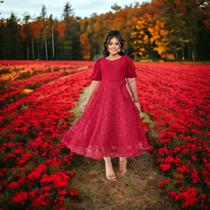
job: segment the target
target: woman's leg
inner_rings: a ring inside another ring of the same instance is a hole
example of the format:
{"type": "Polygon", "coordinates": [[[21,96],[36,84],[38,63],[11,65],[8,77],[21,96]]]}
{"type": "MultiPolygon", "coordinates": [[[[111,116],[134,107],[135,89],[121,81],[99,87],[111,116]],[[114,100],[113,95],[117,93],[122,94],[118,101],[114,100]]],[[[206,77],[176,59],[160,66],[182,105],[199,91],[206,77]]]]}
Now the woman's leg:
{"type": "Polygon", "coordinates": [[[127,169],[126,167],[127,161],[126,157],[119,157],[119,165],[118,176],[122,176],[126,173],[127,169]]]}
{"type": "Polygon", "coordinates": [[[116,176],[114,171],[113,168],[111,160],[111,157],[104,157],[105,165],[105,170],[107,179],[111,180],[112,181],[116,181],[116,176]]]}

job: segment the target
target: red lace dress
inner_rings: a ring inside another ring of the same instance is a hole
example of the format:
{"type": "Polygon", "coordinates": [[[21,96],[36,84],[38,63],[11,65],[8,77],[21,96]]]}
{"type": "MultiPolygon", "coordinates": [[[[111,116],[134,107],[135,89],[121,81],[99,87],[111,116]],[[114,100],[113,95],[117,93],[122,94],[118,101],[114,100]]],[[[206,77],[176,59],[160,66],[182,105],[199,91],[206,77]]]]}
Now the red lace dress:
{"type": "Polygon", "coordinates": [[[64,134],[61,140],[61,142],[73,152],[94,159],[101,159],[104,157],[133,157],[138,155],[147,148],[148,144],[139,115],[138,110],[133,102],[131,97],[126,87],[126,83],[125,78],[131,78],[137,76],[134,63],[130,57],[125,55],[120,58],[115,60],[108,60],[104,57],[97,60],[92,73],[89,79],[101,81],[92,98],[89,102],[85,110],[82,114],[64,134]]]}

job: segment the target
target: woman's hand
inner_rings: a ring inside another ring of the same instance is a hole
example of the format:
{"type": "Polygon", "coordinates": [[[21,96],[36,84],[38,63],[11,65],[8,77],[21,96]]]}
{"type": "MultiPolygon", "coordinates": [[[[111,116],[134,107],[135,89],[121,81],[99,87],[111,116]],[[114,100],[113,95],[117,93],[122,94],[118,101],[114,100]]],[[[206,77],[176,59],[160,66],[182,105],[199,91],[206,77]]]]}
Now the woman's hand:
{"type": "Polygon", "coordinates": [[[81,111],[84,112],[88,103],[88,101],[84,101],[81,105],[80,108],[81,106],[81,111]]]}
{"type": "Polygon", "coordinates": [[[139,112],[140,114],[141,110],[140,103],[139,102],[135,102],[135,105],[139,112]]]}

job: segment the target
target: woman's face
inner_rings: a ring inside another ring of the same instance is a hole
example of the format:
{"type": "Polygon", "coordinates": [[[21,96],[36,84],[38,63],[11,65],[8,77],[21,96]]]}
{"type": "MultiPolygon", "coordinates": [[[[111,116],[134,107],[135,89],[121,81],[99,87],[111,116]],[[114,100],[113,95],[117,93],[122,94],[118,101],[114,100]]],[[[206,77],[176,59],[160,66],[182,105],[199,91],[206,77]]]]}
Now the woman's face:
{"type": "Polygon", "coordinates": [[[107,49],[109,53],[109,55],[113,56],[119,54],[120,50],[120,43],[117,38],[113,37],[108,44],[107,49]]]}

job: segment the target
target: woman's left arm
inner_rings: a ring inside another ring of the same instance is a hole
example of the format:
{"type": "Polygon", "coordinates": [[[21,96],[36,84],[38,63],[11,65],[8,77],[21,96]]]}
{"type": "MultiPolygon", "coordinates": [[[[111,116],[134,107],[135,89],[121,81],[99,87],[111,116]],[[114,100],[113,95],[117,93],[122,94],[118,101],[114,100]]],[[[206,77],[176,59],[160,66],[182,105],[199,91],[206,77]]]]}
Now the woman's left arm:
{"type": "Polygon", "coordinates": [[[127,78],[127,82],[130,90],[132,94],[132,96],[133,102],[134,102],[136,106],[139,111],[140,112],[141,112],[140,101],[139,102],[137,87],[136,82],[136,78],[127,78]]]}

